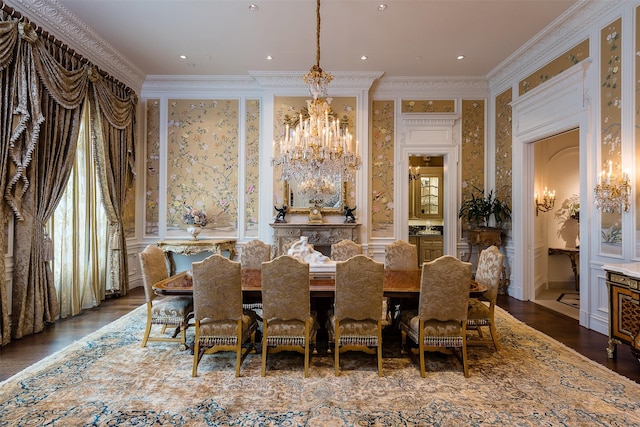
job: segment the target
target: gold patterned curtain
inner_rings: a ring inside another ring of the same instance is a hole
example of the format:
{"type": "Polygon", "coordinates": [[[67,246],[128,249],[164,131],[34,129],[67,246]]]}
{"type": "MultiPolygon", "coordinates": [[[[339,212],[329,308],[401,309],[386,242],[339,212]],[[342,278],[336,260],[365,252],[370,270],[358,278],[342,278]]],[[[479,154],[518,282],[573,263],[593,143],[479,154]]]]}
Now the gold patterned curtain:
{"type": "Polygon", "coordinates": [[[23,50],[19,56],[25,65],[27,81],[33,93],[32,103],[39,101],[40,127],[32,134],[37,137],[32,142],[27,138],[16,140],[23,143],[10,146],[10,154],[15,167],[5,194],[20,220],[15,222],[14,265],[12,318],[12,337],[17,338],[42,331],[45,323],[54,322],[58,314],[58,303],[47,251],[50,245],[45,233],[45,225],[64,192],[75,158],[82,104],[89,83],[87,67],[52,43],[45,44],[28,25],[18,24],[24,30],[21,34],[27,43],[22,43],[23,50]]]}
{"type": "MultiPolygon", "coordinates": [[[[14,109],[12,91],[16,65],[16,61],[13,61],[17,47],[18,34],[17,27],[17,22],[0,22],[0,153],[0,171],[7,171],[9,144],[12,131],[13,113],[14,109]]],[[[5,271],[5,256],[0,256],[0,345],[4,346],[10,342],[10,323],[8,302],[10,297],[7,293],[4,271],[5,271]]],[[[9,216],[5,204],[0,202],[0,255],[4,255],[7,245],[5,230],[9,216]]],[[[6,183],[6,174],[0,172],[0,194],[4,194],[6,183]]]]}
{"type": "Polygon", "coordinates": [[[86,309],[98,306],[105,297],[108,252],[107,235],[108,222],[101,201],[100,186],[98,182],[97,169],[90,131],[88,102],[84,104],[74,166],[65,191],[48,224],[49,235],[52,239],[53,258],[51,263],[59,304],[60,319],[76,315],[86,309]]]}
{"type": "MultiPolygon", "coordinates": [[[[28,22],[15,23],[2,14],[0,18],[0,81],[2,85],[2,122],[0,126],[0,189],[16,220],[14,230],[14,263],[12,313],[9,320],[4,275],[0,270],[0,329],[2,346],[15,338],[41,331],[46,323],[55,321],[58,308],[50,265],[50,241],[46,235],[44,225],[51,215],[64,191],[74,161],[83,101],[90,99],[93,131],[101,176],[101,188],[108,189],[103,199],[111,222],[110,239],[111,274],[112,286],[125,294],[128,288],[125,239],[122,230],[122,206],[125,194],[133,183],[135,95],[129,95],[130,90],[118,84],[104,81],[96,71],[50,40],[42,40],[28,22]]],[[[0,238],[1,250],[6,253],[7,242],[3,232],[0,238]]]]}
{"type": "Polygon", "coordinates": [[[109,223],[109,241],[107,271],[107,290],[124,295],[128,292],[128,273],[126,242],[123,219],[124,208],[127,192],[132,189],[135,176],[135,163],[134,148],[136,95],[97,76],[92,77],[92,92],[90,98],[91,116],[95,151],[103,201],[109,223]]]}

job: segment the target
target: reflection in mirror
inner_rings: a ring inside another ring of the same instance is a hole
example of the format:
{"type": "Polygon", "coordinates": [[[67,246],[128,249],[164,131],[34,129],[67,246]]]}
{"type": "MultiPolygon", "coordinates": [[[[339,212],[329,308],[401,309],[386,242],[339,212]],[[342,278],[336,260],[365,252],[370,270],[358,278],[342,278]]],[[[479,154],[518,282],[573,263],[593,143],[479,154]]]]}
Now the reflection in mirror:
{"type": "MultiPolygon", "coordinates": [[[[309,213],[309,207],[314,204],[309,201],[308,195],[302,194],[299,188],[301,184],[293,179],[289,182],[285,182],[284,191],[287,196],[287,203],[289,207],[288,211],[292,213],[309,213]]],[[[324,212],[342,212],[342,210],[346,194],[346,189],[347,183],[344,183],[339,180],[334,183],[335,192],[330,196],[326,197],[320,205],[323,209],[324,212]]]]}

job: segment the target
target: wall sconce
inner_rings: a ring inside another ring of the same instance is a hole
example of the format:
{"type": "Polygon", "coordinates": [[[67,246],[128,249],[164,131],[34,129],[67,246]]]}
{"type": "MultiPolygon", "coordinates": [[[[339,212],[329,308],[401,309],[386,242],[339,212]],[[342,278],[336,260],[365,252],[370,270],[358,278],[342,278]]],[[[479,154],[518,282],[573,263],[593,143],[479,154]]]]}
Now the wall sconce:
{"type": "Polygon", "coordinates": [[[543,194],[542,201],[540,201],[538,196],[539,195],[535,194],[536,215],[537,217],[539,212],[547,212],[553,208],[555,203],[555,191],[548,192],[547,187],[545,187],[543,194]]]}
{"type": "Polygon", "coordinates": [[[599,174],[598,183],[594,189],[595,200],[594,200],[596,207],[606,213],[618,213],[627,212],[629,208],[629,200],[631,189],[629,175],[628,171],[624,171],[621,175],[614,175],[612,171],[612,161],[609,161],[608,174],[604,170],[599,174]]]}

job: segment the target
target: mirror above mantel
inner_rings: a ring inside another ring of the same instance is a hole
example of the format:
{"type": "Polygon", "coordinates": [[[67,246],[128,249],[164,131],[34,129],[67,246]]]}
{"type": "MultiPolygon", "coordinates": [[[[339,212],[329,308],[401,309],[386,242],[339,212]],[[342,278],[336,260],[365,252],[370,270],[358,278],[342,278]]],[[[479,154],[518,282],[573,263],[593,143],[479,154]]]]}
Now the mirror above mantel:
{"type": "MultiPolygon", "coordinates": [[[[286,203],[288,206],[288,212],[294,214],[309,214],[311,206],[315,204],[309,200],[308,196],[302,193],[299,188],[300,183],[294,180],[284,181],[284,193],[286,196],[286,203]]],[[[347,192],[347,187],[348,183],[339,180],[334,183],[335,192],[331,196],[327,196],[320,205],[323,213],[332,214],[342,214],[347,192]]]]}

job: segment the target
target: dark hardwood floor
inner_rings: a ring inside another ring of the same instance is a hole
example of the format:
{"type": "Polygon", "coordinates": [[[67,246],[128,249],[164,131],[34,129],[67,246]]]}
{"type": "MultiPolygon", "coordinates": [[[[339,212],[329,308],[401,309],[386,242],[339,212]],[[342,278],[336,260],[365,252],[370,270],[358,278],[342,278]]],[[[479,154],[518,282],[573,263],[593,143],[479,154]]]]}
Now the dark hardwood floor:
{"type": "MultiPolygon", "coordinates": [[[[0,381],[7,378],[118,318],[144,303],[144,293],[142,287],[135,288],[125,297],[106,300],[101,307],[87,311],[75,317],[61,320],[46,327],[45,331],[15,341],[0,349],[0,381]]],[[[633,380],[640,383],[640,364],[627,346],[619,345],[616,359],[608,359],[606,351],[608,336],[578,326],[578,321],[532,302],[523,302],[507,296],[500,296],[498,302],[501,307],[523,322],[561,342],[596,362],[633,380]]]]}

